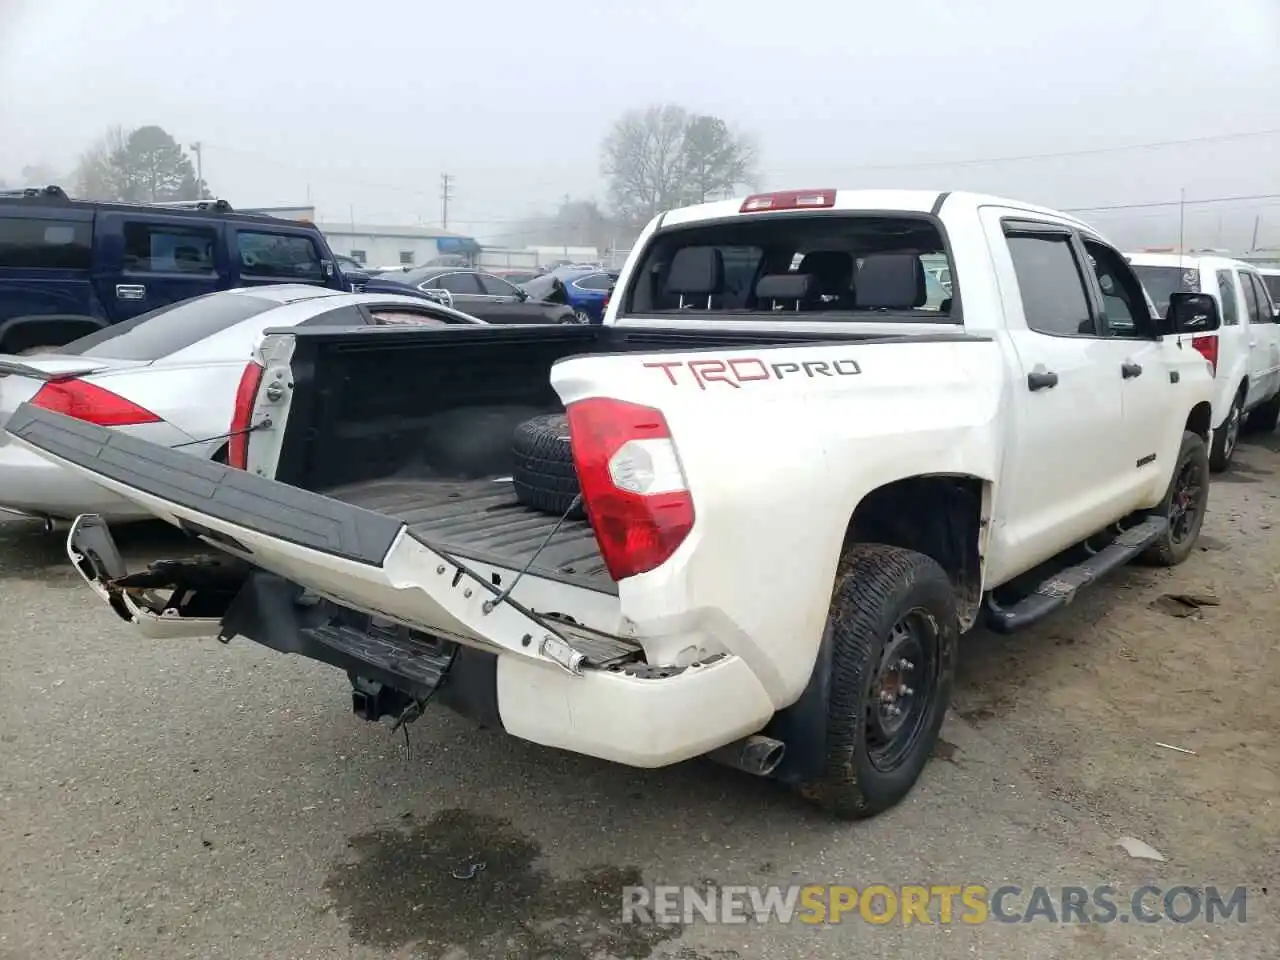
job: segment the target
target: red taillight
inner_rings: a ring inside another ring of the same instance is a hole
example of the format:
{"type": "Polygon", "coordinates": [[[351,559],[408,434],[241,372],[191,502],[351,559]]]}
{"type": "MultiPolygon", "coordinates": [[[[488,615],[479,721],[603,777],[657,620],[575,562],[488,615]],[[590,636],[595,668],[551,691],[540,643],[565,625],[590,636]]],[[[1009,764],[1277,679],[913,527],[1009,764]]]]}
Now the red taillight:
{"type": "Polygon", "coordinates": [[[658,410],[605,397],[572,402],[567,408],[571,445],[584,503],[608,571],[615,581],[652,570],[668,560],[688,535],[694,524],[694,506],[666,421],[658,410]]]}
{"type": "Polygon", "coordinates": [[[1194,336],[1190,344],[1197,351],[1209,362],[1212,371],[1215,376],[1218,359],[1219,345],[1218,335],[1212,335],[1194,336]]]}
{"type": "Polygon", "coordinates": [[[818,209],[834,207],[837,192],[833,189],[786,191],[756,194],[747,197],[740,209],[740,213],[801,209],[818,209]]]}
{"type": "Polygon", "coordinates": [[[227,461],[230,466],[241,469],[247,469],[248,432],[251,425],[254,402],[265,369],[256,362],[250,362],[243,370],[237,389],[228,445],[227,461]]]}
{"type": "Polygon", "coordinates": [[[30,401],[33,405],[87,422],[106,427],[125,426],[161,422],[161,418],[137,404],[92,383],[76,379],[45,383],[30,401]]]}

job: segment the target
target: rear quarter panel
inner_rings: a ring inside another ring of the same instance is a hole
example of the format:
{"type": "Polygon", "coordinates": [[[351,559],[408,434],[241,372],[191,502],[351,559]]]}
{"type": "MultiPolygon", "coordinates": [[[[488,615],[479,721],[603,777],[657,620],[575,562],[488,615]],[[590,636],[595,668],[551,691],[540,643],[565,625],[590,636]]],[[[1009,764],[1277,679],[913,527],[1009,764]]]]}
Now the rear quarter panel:
{"type": "Polygon", "coordinates": [[[595,396],[607,396],[660,408],[671,428],[695,502],[696,523],[691,536],[664,567],[622,582],[619,591],[623,621],[665,663],[689,656],[689,636],[699,637],[705,653],[725,649],[745,658],[779,707],[794,701],[807,683],[825,624],[836,566],[849,520],[864,495],[889,482],[914,475],[948,473],[995,478],[1000,467],[1001,394],[1005,378],[1000,347],[990,340],[865,344],[861,343],[572,358],[555,365],[551,381],[565,404],[595,396]],[[744,374],[782,368],[785,373],[734,384],[705,378],[706,364],[722,363],[744,374]],[[839,360],[850,375],[805,376],[804,363],[839,360]],[[698,378],[688,364],[704,364],[698,378]]]}

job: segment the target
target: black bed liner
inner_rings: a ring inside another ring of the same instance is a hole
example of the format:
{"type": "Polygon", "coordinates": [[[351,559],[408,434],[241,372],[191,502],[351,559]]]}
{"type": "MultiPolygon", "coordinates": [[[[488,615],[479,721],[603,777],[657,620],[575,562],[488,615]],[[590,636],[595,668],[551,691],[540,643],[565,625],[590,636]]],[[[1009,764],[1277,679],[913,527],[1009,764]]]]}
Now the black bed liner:
{"type": "Polygon", "coordinates": [[[538,551],[560,518],[527,508],[517,501],[509,478],[454,481],[446,480],[390,478],[357,483],[324,491],[327,497],[403,522],[412,536],[430,546],[466,559],[520,570],[536,555],[529,574],[601,591],[616,592],[616,587],[603,563],[593,531],[585,521],[564,521],[542,550],[538,551]]]}

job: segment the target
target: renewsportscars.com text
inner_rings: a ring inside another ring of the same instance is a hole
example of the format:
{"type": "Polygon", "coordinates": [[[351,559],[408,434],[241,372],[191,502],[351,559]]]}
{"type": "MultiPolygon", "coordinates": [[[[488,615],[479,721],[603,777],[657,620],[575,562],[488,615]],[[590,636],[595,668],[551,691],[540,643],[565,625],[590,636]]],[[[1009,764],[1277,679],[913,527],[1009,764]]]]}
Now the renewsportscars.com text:
{"type": "Polygon", "coordinates": [[[918,924],[1057,923],[1063,924],[1156,923],[1247,923],[1248,888],[1179,885],[1170,887],[1142,886],[1127,894],[1112,886],[1034,886],[938,885],[871,885],[861,888],[843,885],[769,886],[636,886],[623,888],[622,915],[623,922],[667,924],[718,923],[776,923],[833,924],[847,922],[918,924]]]}

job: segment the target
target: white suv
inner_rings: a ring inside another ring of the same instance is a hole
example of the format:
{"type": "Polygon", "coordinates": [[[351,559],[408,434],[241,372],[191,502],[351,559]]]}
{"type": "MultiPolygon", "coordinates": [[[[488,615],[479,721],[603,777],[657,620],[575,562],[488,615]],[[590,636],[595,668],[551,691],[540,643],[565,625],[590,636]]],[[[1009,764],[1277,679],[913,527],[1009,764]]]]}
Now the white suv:
{"type": "Polygon", "coordinates": [[[1218,300],[1223,323],[1218,333],[1196,338],[1196,345],[1213,367],[1217,384],[1213,401],[1213,439],[1210,451],[1210,465],[1216,472],[1228,468],[1246,415],[1252,427],[1272,431],[1280,417],[1280,333],[1274,304],[1260,270],[1249,263],[1221,257],[1135,252],[1126,256],[1151,298],[1158,313],[1165,312],[1172,292],[1210,293],[1218,300]]]}

